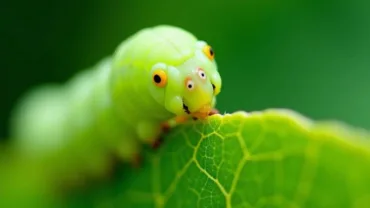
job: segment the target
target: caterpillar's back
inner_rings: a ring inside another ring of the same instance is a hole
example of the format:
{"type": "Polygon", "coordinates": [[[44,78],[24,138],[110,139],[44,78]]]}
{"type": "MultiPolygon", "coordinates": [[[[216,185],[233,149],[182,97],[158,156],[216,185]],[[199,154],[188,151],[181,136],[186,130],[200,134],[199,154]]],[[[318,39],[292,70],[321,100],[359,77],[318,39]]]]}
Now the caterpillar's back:
{"type": "Polygon", "coordinates": [[[63,88],[61,86],[49,84],[33,90],[24,97],[18,105],[12,116],[10,133],[12,138],[20,147],[29,149],[33,151],[41,147],[49,148],[47,147],[63,139],[63,127],[61,126],[64,122],[66,110],[67,110],[65,103],[63,88]]]}
{"type": "Polygon", "coordinates": [[[135,68],[148,69],[148,70],[156,63],[166,60],[167,64],[174,65],[179,65],[194,54],[194,45],[197,40],[195,36],[188,32],[180,28],[164,25],[163,25],[152,28],[147,28],[142,30],[129,38],[119,46],[115,58],[115,64],[118,66],[122,66],[128,64],[132,64],[135,68]],[[162,51],[159,54],[158,50],[162,51]]]}

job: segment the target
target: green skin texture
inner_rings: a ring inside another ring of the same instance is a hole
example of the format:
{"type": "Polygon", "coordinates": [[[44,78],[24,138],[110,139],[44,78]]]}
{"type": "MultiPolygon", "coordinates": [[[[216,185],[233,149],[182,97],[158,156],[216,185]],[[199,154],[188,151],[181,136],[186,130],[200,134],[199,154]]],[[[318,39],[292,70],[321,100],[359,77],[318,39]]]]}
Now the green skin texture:
{"type": "Polygon", "coordinates": [[[50,175],[62,175],[68,178],[77,173],[85,173],[100,175],[108,168],[112,154],[124,161],[132,161],[140,153],[143,143],[152,144],[161,135],[161,123],[172,121],[177,116],[191,116],[184,111],[183,103],[187,106],[190,112],[195,112],[207,103],[214,107],[216,103],[216,95],[221,91],[221,78],[215,61],[207,57],[203,50],[207,43],[199,40],[190,33],[180,28],[167,25],[160,25],[155,27],[142,29],[119,45],[113,56],[106,58],[91,68],[80,72],[65,84],[61,85],[52,84],[39,87],[26,95],[17,107],[11,120],[11,131],[15,150],[29,160],[37,161],[43,171],[50,175]],[[167,84],[163,87],[158,87],[153,81],[153,73],[159,69],[163,70],[167,76],[167,84]],[[191,90],[187,88],[186,81],[190,77],[194,86],[191,90]],[[197,68],[202,68],[207,76],[202,79],[197,68]]]}

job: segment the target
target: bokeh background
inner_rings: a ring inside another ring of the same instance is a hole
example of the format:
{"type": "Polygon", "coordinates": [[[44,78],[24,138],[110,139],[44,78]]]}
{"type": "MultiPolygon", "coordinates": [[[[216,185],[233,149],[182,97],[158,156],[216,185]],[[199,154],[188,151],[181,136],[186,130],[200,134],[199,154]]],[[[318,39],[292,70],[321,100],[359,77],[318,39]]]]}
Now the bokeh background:
{"type": "Polygon", "coordinates": [[[59,1],[36,0],[32,1],[5,1],[0,12],[2,62],[1,88],[3,94],[0,104],[0,138],[8,138],[7,123],[12,107],[22,94],[34,86],[48,82],[63,82],[77,72],[93,65],[106,56],[111,54],[122,40],[142,28],[159,24],[172,24],[190,31],[200,39],[204,39],[212,45],[216,53],[216,58],[223,81],[223,88],[218,100],[218,108],[223,112],[232,112],[238,110],[254,111],[269,108],[290,108],[314,119],[337,119],[353,125],[370,129],[370,15],[369,2],[365,0],[329,0],[297,1],[248,0],[208,1],[191,0],[183,1],[115,1],[89,0],[75,1],[71,0],[59,1]]]}

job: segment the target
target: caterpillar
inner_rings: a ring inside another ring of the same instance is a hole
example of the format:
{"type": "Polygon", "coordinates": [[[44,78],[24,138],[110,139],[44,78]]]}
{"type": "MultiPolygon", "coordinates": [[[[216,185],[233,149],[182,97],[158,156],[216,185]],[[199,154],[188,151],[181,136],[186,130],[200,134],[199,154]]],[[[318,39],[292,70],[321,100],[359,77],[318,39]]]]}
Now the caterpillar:
{"type": "Polygon", "coordinates": [[[106,167],[109,157],[113,154],[126,162],[135,161],[144,144],[155,145],[163,132],[165,128],[180,124],[193,118],[200,119],[205,119],[216,111],[216,97],[221,91],[222,83],[215,59],[215,54],[211,46],[206,42],[198,39],[188,31],[178,27],[169,25],[159,25],[139,30],[119,44],[112,55],[102,59],[90,68],[80,71],[64,83],[53,83],[45,84],[34,89],[24,96],[13,112],[10,125],[12,144],[26,158],[45,162],[38,168],[52,169],[58,177],[67,177],[75,173],[94,174],[99,175],[106,167]]]}

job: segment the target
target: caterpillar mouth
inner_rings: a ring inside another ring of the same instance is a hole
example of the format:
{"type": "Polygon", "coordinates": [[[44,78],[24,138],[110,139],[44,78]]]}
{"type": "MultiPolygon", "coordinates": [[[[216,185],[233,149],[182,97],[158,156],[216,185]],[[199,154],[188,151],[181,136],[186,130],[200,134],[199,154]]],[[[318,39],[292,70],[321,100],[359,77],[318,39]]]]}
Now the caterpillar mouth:
{"type": "Polygon", "coordinates": [[[183,107],[184,111],[188,114],[192,114],[191,113],[188,107],[184,102],[183,100],[183,107]]]}
{"type": "MultiPolygon", "coordinates": [[[[188,106],[183,102],[183,108],[185,112],[189,115],[191,115],[191,113],[188,106]]],[[[193,116],[192,117],[193,120],[198,120],[198,118],[193,116]]]]}
{"type": "Polygon", "coordinates": [[[209,115],[213,114],[212,110],[211,109],[210,105],[205,105],[200,109],[198,110],[200,111],[192,112],[190,111],[188,106],[186,105],[184,101],[183,102],[183,109],[187,114],[192,116],[194,120],[196,120],[200,118],[204,118],[208,116],[209,115]]]}

